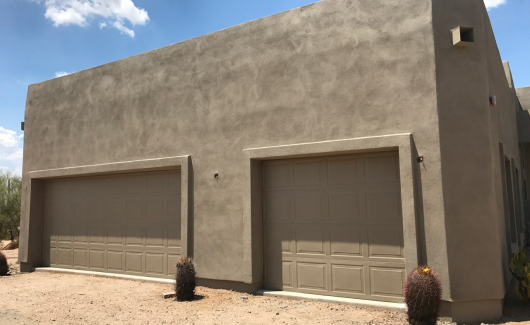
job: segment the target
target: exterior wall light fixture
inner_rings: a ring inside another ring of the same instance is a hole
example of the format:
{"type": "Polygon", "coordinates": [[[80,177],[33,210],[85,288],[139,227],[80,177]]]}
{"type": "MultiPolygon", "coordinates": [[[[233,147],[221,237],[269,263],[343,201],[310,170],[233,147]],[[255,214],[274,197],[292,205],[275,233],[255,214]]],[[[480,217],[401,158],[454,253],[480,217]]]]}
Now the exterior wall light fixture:
{"type": "Polygon", "coordinates": [[[493,95],[489,97],[489,101],[491,106],[496,106],[497,104],[497,100],[495,95],[493,95]]]}

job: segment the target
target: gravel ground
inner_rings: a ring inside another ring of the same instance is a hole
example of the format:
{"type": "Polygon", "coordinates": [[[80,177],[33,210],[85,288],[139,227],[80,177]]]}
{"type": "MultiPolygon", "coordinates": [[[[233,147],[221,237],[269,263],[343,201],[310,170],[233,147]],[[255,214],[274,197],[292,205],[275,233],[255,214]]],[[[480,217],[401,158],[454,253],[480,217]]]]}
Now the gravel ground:
{"type": "MultiPolygon", "coordinates": [[[[193,302],[184,303],[162,298],[161,293],[173,290],[171,285],[78,275],[47,273],[16,274],[0,279],[0,292],[4,293],[0,306],[0,325],[25,324],[176,324],[182,322],[188,324],[407,324],[405,314],[399,312],[381,311],[344,305],[248,295],[226,290],[217,290],[201,287],[197,287],[197,299],[193,302]]],[[[530,324],[530,313],[525,315],[520,311],[521,307],[529,311],[529,307],[516,305],[512,308],[507,308],[513,315],[493,324],[530,324]]],[[[16,251],[8,251],[7,255],[11,262],[16,261],[16,251]]],[[[517,303],[509,298],[508,302],[517,303]]]]}

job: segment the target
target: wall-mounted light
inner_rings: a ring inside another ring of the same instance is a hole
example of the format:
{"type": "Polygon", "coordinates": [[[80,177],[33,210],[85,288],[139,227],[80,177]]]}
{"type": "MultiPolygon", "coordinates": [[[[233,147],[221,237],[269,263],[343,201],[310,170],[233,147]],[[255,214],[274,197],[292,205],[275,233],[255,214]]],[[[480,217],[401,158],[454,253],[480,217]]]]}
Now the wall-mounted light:
{"type": "Polygon", "coordinates": [[[416,161],[419,163],[422,163],[424,161],[424,157],[423,156],[419,156],[416,161]]]}
{"type": "Polygon", "coordinates": [[[489,97],[489,101],[491,106],[496,106],[497,104],[497,100],[495,95],[493,95],[489,97]]]}
{"type": "Polygon", "coordinates": [[[215,173],[214,175],[214,179],[217,179],[215,180],[219,179],[219,173],[215,173]]]}
{"type": "Polygon", "coordinates": [[[21,130],[24,131],[24,122],[21,122],[21,130]]]}

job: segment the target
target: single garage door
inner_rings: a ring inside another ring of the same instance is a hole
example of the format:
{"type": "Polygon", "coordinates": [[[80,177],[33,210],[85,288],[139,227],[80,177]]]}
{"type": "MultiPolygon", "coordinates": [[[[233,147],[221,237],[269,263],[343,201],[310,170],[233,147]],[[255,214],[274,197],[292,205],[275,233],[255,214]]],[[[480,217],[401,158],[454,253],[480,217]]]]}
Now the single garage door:
{"type": "Polygon", "coordinates": [[[44,202],[43,259],[45,264],[54,267],[164,278],[173,278],[175,266],[181,254],[181,184],[180,171],[164,171],[160,172],[121,174],[117,175],[49,180],[45,181],[44,202]]]}
{"type": "Polygon", "coordinates": [[[263,163],[265,287],[271,289],[343,297],[398,302],[403,302],[402,292],[405,276],[405,270],[398,153],[391,152],[303,159],[268,161],[263,163]]]}

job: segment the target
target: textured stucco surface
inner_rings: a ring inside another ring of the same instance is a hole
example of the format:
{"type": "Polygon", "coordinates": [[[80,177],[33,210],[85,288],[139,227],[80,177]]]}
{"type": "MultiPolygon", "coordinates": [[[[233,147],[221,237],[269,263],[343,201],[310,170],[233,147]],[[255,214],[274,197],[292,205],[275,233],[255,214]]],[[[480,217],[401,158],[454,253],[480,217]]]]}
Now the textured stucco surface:
{"type": "Polygon", "coordinates": [[[29,86],[25,122],[23,213],[20,256],[22,263],[37,263],[38,240],[28,241],[38,225],[38,212],[30,218],[30,172],[53,169],[189,155],[190,191],[190,253],[194,256],[200,278],[204,279],[258,283],[261,264],[253,261],[252,238],[260,237],[260,229],[246,227],[259,213],[250,203],[252,186],[247,180],[253,177],[243,151],[251,149],[400,134],[411,134],[411,155],[425,157],[406,177],[414,186],[414,195],[402,199],[407,206],[413,202],[416,220],[419,263],[431,265],[441,276],[446,301],[460,302],[459,307],[475,300],[473,310],[490,309],[503,299],[506,253],[503,198],[499,143],[503,144],[504,154],[519,166],[514,88],[510,88],[482,0],[327,0],[81,72],[29,86]],[[450,30],[458,26],[474,27],[475,43],[466,48],[453,48],[450,30]],[[496,95],[498,105],[492,108],[487,100],[490,95],[496,95]]]}
{"type": "MultiPolygon", "coordinates": [[[[526,174],[530,169],[530,136],[526,142],[522,144],[523,149],[524,161],[524,167],[526,174]]],[[[530,220],[530,179],[527,175],[526,177],[526,197],[523,197],[524,198],[526,207],[525,208],[525,213],[526,221],[529,222],[530,220]]],[[[530,129],[530,116],[526,127],[530,129]]],[[[524,192],[523,195],[524,196],[524,192]]]]}
{"type": "MultiPolygon", "coordinates": [[[[518,117],[518,122],[519,134],[520,142],[530,142],[530,87],[526,87],[524,88],[520,88],[516,89],[517,94],[519,101],[522,110],[518,112],[517,119],[518,117]]],[[[525,150],[525,156],[529,155],[530,153],[529,151],[525,150]]]]}
{"type": "MultiPolygon", "coordinates": [[[[505,237],[501,166],[499,152],[499,143],[503,143],[504,153],[520,170],[517,135],[515,91],[510,86],[499,53],[483,1],[433,0],[433,22],[435,39],[438,103],[442,160],[443,190],[447,239],[451,299],[462,302],[482,299],[491,301],[473,308],[475,315],[480,308],[488,310],[495,299],[500,306],[506,290],[504,278],[506,270],[507,254],[505,237]],[[449,30],[458,26],[474,27],[475,42],[466,48],[455,48],[450,41],[449,30]],[[497,95],[497,106],[489,106],[490,95],[497,95]]],[[[460,313],[465,309],[455,312],[458,318],[470,320],[460,313]]],[[[498,314],[501,308],[496,308],[498,314]]]]}
{"type": "MultiPolygon", "coordinates": [[[[191,156],[194,179],[194,253],[200,277],[242,282],[247,277],[242,266],[244,245],[242,239],[242,196],[245,189],[242,179],[242,149],[249,148],[401,133],[414,133],[417,149],[427,157],[428,168],[422,170],[423,191],[429,199],[423,208],[443,220],[440,192],[439,159],[435,93],[430,1],[325,1],[150,52],[71,75],[30,86],[27,101],[26,118],[24,174],[38,170],[185,155],[191,156]],[[218,171],[219,181],[212,178],[218,171]]],[[[432,256],[432,263],[443,272],[445,261],[441,253],[432,256]]],[[[444,249],[437,239],[435,249],[444,249]]]]}
{"type": "Polygon", "coordinates": [[[516,89],[517,95],[518,97],[523,110],[530,110],[530,87],[523,87],[525,88],[520,88],[516,89]]]}

